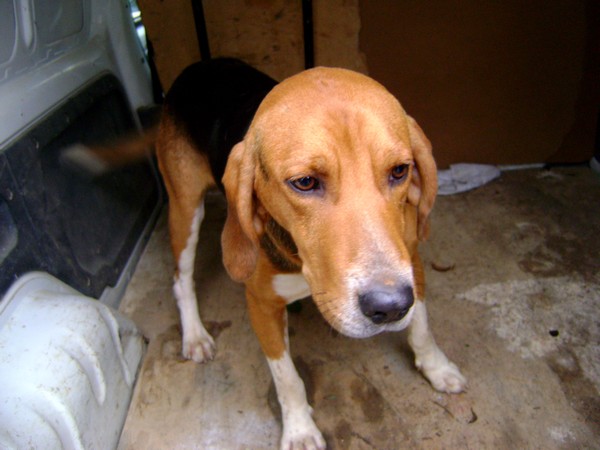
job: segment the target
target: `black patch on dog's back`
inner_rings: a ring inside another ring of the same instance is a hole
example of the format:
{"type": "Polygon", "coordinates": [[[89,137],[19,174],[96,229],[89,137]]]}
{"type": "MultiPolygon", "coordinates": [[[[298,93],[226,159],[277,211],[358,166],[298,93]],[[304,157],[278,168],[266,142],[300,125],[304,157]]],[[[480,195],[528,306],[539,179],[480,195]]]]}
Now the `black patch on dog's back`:
{"type": "Polygon", "coordinates": [[[176,125],[188,135],[195,147],[208,155],[214,178],[220,188],[224,189],[221,181],[229,154],[233,146],[242,140],[257,109],[264,98],[277,83],[275,80],[240,60],[229,58],[219,58],[193,64],[186,68],[175,81],[165,98],[165,107],[173,116],[176,125]]]}

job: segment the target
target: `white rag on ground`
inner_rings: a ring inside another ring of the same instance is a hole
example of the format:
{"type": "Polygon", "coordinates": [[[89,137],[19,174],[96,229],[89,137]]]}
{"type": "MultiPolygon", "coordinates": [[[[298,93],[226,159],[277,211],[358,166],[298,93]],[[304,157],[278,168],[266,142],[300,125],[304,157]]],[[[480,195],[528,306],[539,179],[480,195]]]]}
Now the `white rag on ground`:
{"type": "Polygon", "coordinates": [[[467,191],[481,186],[500,176],[500,171],[497,166],[480,164],[459,163],[451,165],[448,170],[438,170],[438,195],[449,195],[467,191]]]}

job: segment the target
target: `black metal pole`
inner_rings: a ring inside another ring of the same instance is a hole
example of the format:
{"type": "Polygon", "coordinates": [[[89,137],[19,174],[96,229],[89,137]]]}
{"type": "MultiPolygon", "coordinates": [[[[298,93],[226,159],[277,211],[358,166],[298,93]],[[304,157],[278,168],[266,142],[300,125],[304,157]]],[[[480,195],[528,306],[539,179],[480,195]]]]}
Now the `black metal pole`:
{"type": "Polygon", "coordinates": [[[312,0],[302,0],[303,33],[304,43],[305,70],[314,67],[314,58],[313,13],[312,0]]]}
{"type": "Polygon", "coordinates": [[[210,49],[209,45],[207,32],[205,18],[203,8],[202,0],[191,0],[193,12],[196,31],[199,47],[201,58],[203,61],[211,59],[210,49]]]}

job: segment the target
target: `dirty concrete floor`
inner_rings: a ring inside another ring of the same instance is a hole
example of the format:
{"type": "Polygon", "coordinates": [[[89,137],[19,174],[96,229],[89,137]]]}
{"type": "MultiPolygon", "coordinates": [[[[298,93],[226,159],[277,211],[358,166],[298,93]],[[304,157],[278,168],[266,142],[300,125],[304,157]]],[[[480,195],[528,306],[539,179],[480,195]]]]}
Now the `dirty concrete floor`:
{"type": "MultiPolygon", "coordinates": [[[[436,393],[414,367],[404,333],[390,334],[355,341],[332,332],[309,299],[303,301],[301,311],[290,315],[291,350],[315,411],[315,419],[332,449],[437,449],[446,448],[551,449],[600,448],[600,178],[584,167],[504,173],[501,178],[475,191],[438,199],[432,218],[432,236],[421,248],[427,272],[427,301],[432,328],[440,346],[469,379],[469,392],[455,396],[436,393]]],[[[281,429],[277,403],[268,368],[248,321],[242,288],[228,279],[220,262],[219,235],[226,208],[220,196],[209,197],[206,217],[201,233],[196,279],[201,313],[219,348],[215,361],[201,365],[181,359],[177,308],[171,290],[173,262],[169,252],[165,214],[160,220],[120,308],[133,318],[150,341],[119,449],[255,449],[278,448],[281,429]]]]}

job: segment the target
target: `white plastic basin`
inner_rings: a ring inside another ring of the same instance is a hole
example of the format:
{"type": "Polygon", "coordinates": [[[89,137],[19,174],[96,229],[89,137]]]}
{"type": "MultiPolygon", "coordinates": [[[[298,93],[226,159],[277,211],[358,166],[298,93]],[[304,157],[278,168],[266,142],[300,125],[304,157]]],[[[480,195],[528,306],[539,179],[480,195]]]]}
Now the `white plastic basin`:
{"type": "Polygon", "coordinates": [[[58,280],[46,274],[35,272],[27,275],[16,281],[0,303],[0,448],[5,449],[110,449],[116,447],[128,409],[138,367],[144,351],[144,341],[132,322],[115,311],[97,301],[83,296],[58,280]]]}

